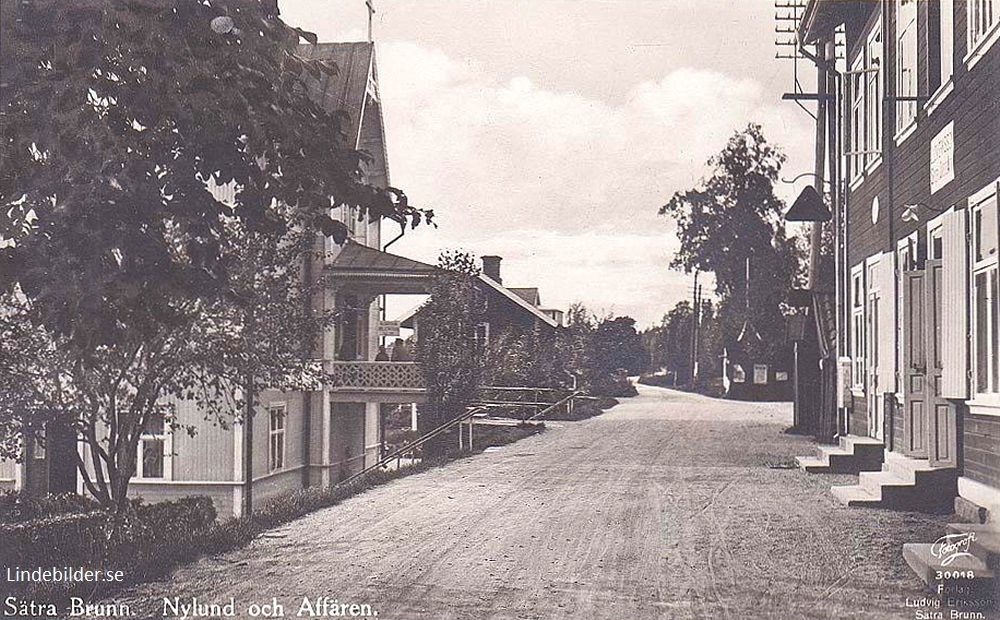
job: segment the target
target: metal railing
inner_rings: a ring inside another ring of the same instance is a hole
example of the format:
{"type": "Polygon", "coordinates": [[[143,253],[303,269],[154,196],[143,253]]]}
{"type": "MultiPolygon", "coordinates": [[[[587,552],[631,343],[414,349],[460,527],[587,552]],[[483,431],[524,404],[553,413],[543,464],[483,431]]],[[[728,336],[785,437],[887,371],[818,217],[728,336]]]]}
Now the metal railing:
{"type": "Polygon", "coordinates": [[[527,419],[529,421],[533,421],[550,414],[561,407],[565,407],[567,414],[571,414],[573,410],[575,400],[585,394],[581,391],[574,391],[574,392],[527,419]]]}
{"type": "Polygon", "coordinates": [[[381,458],[378,462],[339,482],[335,486],[342,485],[363,476],[376,469],[382,469],[393,461],[397,461],[397,466],[404,456],[408,454],[412,455],[416,449],[421,447],[429,441],[485,411],[485,407],[471,407],[457,417],[442,424],[410,443],[381,458]]]}

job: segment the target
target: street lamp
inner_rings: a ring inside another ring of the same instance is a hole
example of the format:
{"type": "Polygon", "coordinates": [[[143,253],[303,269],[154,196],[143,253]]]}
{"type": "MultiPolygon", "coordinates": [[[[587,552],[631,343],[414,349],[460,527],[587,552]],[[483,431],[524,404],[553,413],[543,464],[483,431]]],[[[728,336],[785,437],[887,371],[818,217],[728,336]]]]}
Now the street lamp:
{"type": "Polygon", "coordinates": [[[936,208],[921,202],[904,205],[904,209],[900,219],[904,222],[918,222],[920,219],[917,209],[922,206],[935,213],[942,213],[946,211],[946,209],[942,209],[936,208]]]}
{"type": "Polygon", "coordinates": [[[825,222],[832,219],[832,214],[826,206],[824,200],[812,185],[808,185],[801,192],[784,216],[785,221],[808,222],[825,222]]]}

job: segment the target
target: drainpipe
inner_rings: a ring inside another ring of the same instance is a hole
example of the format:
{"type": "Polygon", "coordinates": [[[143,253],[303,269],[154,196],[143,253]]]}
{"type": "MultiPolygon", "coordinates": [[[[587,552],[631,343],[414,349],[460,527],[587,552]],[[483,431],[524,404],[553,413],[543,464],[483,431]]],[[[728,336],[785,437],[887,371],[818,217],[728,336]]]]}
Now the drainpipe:
{"type": "MultiPolygon", "coordinates": [[[[894,40],[895,27],[890,28],[889,1],[881,0],[883,39],[883,50],[882,57],[885,63],[885,73],[883,79],[883,124],[882,147],[887,185],[886,195],[888,207],[886,211],[889,246],[889,258],[895,267],[896,254],[894,238],[894,154],[893,150],[896,119],[895,97],[897,96],[897,87],[895,78],[897,58],[890,56],[892,49],[890,39],[894,40]],[[892,66],[888,61],[892,58],[892,66]]],[[[888,441],[888,448],[892,450],[892,414],[895,410],[896,376],[898,369],[900,343],[896,343],[893,356],[894,374],[891,388],[892,408],[889,416],[883,415],[883,435],[888,441]]],[[[892,303],[894,310],[893,323],[891,327],[893,338],[897,336],[897,327],[899,323],[898,280],[894,266],[893,271],[892,303]]],[[[885,394],[890,394],[889,386],[883,386],[886,390],[885,394]]]]}
{"type": "MultiPolygon", "coordinates": [[[[393,244],[401,239],[405,235],[406,227],[404,223],[398,235],[392,239],[381,248],[384,252],[393,244]]],[[[383,293],[380,305],[380,314],[382,321],[386,320],[386,312],[387,296],[383,293]]],[[[385,337],[382,337],[381,345],[385,347],[385,337]]]]}

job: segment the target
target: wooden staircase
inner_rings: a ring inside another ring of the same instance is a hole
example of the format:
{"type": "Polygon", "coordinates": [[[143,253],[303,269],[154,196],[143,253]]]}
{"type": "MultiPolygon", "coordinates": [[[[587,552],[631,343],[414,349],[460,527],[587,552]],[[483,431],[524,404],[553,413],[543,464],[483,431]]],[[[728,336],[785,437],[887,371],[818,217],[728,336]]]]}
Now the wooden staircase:
{"type": "Polygon", "coordinates": [[[946,607],[962,612],[972,612],[972,615],[958,617],[976,617],[975,612],[982,614],[998,607],[998,590],[997,573],[1000,569],[1000,524],[993,522],[984,524],[956,523],[948,524],[948,534],[931,543],[908,543],[903,546],[903,556],[910,568],[923,580],[931,594],[938,596],[946,607]]]}
{"type": "Polygon", "coordinates": [[[958,469],[931,467],[927,459],[914,459],[894,453],[886,453],[881,471],[860,471],[858,485],[834,486],[830,488],[835,497],[847,506],[875,507],[943,514],[951,513],[957,493],[958,469]]]}
{"type": "Polygon", "coordinates": [[[796,461],[800,468],[809,473],[842,473],[855,474],[866,471],[877,471],[882,468],[884,448],[884,444],[881,440],[860,436],[848,435],[839,437],[839,444],[835,446],[818,445],[819,457],[796,457],[796,461]]]}

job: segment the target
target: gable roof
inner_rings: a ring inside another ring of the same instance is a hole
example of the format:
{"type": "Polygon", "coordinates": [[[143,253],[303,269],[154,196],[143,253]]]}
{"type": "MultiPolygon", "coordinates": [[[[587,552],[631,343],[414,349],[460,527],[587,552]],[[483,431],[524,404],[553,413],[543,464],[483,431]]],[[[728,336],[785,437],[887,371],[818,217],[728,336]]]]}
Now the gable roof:
{"type": "MultiPolygon", "coordinates": [[[[506,288],[484,274],[480,274],[477,279],[490,290],[494,291],[503,297],[509,300],[516,306],[529,313],[532,317],[553,328],[559,327],[559,323],[549,316],[542,310],[532,305],[512,289],[506,288]]],[[[403,327],[412,328],[412,320],[423,308],[425,304],[421,304],[406,312],[398,318],[403,327]]],[[[537,296],[537,288],[533,289],[519,289],[523,291],[534,290],[537,296]]]]}
{"type": "Polygon", "coordinates": [[[324,75],[317,80],[307,78],[310,96],[328,112],[346,111],[350,117],[347,134],[352,138],[356,149],[358,140],[365,96],[374,56],[373,44],[365,42],[355,43],[334,43],[302,44],[298,45],[297,56],[308,59],[330,61],[336,64],[337,70],[335,75],[324,75]]]}
{"type": "MultiPolygon", "coordinates": [[[[484,274],[479,274],[478,279],[489,287],[508,299],[518,306],[527,311],[543,323],[553,328],[558,327],[557,323],[551,318],[536,307],[527,302],[522,297],[498,283],[484,274]]],[[[537,295],[537,289],[533,289],[535,290],[537,295]]]]}

